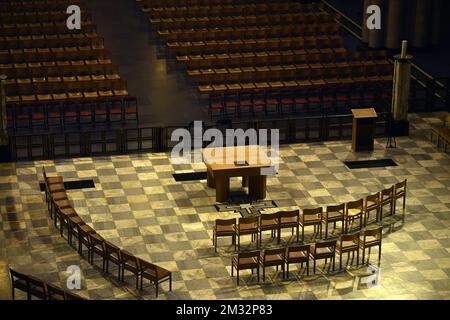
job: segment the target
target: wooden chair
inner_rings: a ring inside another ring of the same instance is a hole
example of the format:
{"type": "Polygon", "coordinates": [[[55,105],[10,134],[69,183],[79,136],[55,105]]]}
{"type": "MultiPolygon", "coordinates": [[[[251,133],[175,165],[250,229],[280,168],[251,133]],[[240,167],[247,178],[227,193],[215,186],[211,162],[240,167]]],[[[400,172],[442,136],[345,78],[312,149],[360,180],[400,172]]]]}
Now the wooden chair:
{"type": "Polygon", "coordinates": [[[48,283],[46,285],[48,297],[47,296],[48,300],[65,300],[65,291],[60,288],[57,287],[48,283]]]}
{"type": "Polygon", "coordinates": [[[47,299],[47,291],[45,282],[32,276],[28,276],[28,280],[29,290],[31,297],[34,296],[40,299],[45,300],[47,299]]]}
{"type": "Polygon", "coordinates": [[[64,183],[63,182],[63,178],[58,176],[56,177],[48,177],[44,166],[42,169],[44,178],[46,197],[46,201],[49,202],[50,200],[50,193],[61,192],[65,191],[64,183]]]}
{"type": "Polygon", "coordinates": [[[66,291],[64,292],[65,300],[86,300],[86,299],[76,294],[72,293],[68,291],[66,291]]]}
{"type": "Polygon", "coordinates": [[[81,226],[85,226],[87,232],[91,233],[95,233],[95,230],[86,225],[84,221],[77,215],[78,216],[72,216],[68,218],[68,238],[67,240],[70,246],[72,246],[74,236],[79,242],[79,227],[81,226]]]}
{"type": "Polygon", "coordinates": [[[314,232],[316,235],[316,226],[319,230],[320,236],[321,238],[322,232],[322,214],[323,210],[322,206],[317,208],[307,209],[303,209],[303,213],[301,217],[300,216],[299,225],[301,226],[302,230],[302,242],[304,242],[304,228],[307,226],[314,226],[314,232]]]}
{"type": "Polygon", "coordinates": [[[172,289],[172,273],[164,268],[160,267],[148,262],[141,259],[139,259],[139,264],[141,268],[141,276],[140,291],[143,287],[143,278],[150,280],[150,282],[154,284],[156,288],[156,297],[158,297],[159,288],[159,284],[166,281],[169,281],[169,291],[173,290],[172,289]]]}
{"type": "MultiPolygon", "coordinates": [[[[259,216],[254,216],[256,217],[239,218],[239,223],[235,228],[235,232],[237,239],[237,250],[240,250],[240,237],[243,235],[251,235],[252,237],[252,241],[256,241],[258,247],[258,236],[259,226],[258,228],[259,220],[259,216]]],[[[236,242],[235,244],[235,251],[236,249],[236,242]]]]}
{"type": "Polygon", "coordinates": [[[341,271],[342,267],[342,257],[344,253],[348,253],[348,255],[347,262],[350,258],[350,253],[352,253],[352,262],[353,264],[354,255],[355,251],[357,254],[356,265],[358,265],[359,261],[359,250],[360,238],[360,234],[359,232],[351,234],[341,235],[340,239],[337,243],[336,249],[337,253],[340,255],[340,262],[339,267],[341,271]]]}
{"type": "Polygon", "coordinates": [[[83,245],[85,246],[88,251],[88,259],[89,261],[89,257],[91,246],[89,234],[96,234],[96,231],[87,225],[85,224],[77,224],[78,242],[78,252],[81,256],[82,255],[82,251],[83,245]]]}
{"type": "Polygon", "coordinates": [[[237,279],[237,285],[239,285],[239,278],[240,270],[246,270],[251,269],[253,274],[255,268],[257,271],[257,277],[258,283],[260,278],[260,268],[259,270],[260,262],[260,251],[253,251],[251,252],[240,252],[237,256],[232,258],[232,272],[231,276],[233,277],[234,269],[236,269],[237,279]]]}
{"type": "Polygon", "coordinates": [[[261,246],[262,240],[262,232],[271,230],[271,234],[272,238],[276,236],[276,234],[277,230],[279,233],[279,218],[278,213],[272,213],[270,214],[261,214],[258,226],[259,228],[259,246],[261,246]]]}
{"type": "Polygon", "coordinates": [[[236,243],[236,236],[235,232],[236,228],[236,220],[237,219],[234,218],[230,219],[217,219],[216,222],[215,226],[213,230],[213,244],[215,247],[215,252],[217,252],[217,239],[220,237],[232,237],[232,244],[235,245],[236,243]]]}
{"type": "MultiPolygon", "coordinates": [[[[64,230],[64,228],[69,229],[69,221],[69,217],[78,217],[79,220],[82,220],[78,216],[76,211],[72,207],[68,207],[62,208],[56,203],[54,203],[55,208],[54,209],[54,223],[55,227],[57,227],[57,223],[59,220],[60,235],[63,236],[64,230]]],[[[69,230],[68,231],[67,233],[69,233],[69,230]]]]}
{"type": "Polygon", "coordinates": [[[89,254],[88,262],[89,260],[92,265],[93,263],[94,253],[98,255],[102,258],[103,261],[102,266],[102,271],[105,271],[106,259],[106,254],[105,247],[104,245],[105,241],[100,235],[96,234],[92,234],[88,233],[89,241],[90,246],[88,256],[89,254]]]}
{"type": "Polygon", "coordinates": [[[392,187],[385,189],[381,191],[380,202],[381,202],[380,207],[380,217],[379,221],[382,221],[383,215],[383,208],[387,205],[391,206],[390,207],[390,215],[394,214],[393,213],[394,201],[394,186],[390,186],[392,187]]]}
{"type": "Polygon", "coordinates": [[[377,246],[379,247],[378,260],[379,264],[381,260],[381,256],[382,234],[382,227],[380,226],[374,229],[367,229],[362,232],[360,236],[360,247],[362,251],[362,264],[364,264],[365,258],[365,253],[366,249],[370,249],[368,253],[370,257],[370,254],[371,248],[377,246]]]}
{"type": "Polygon", "coordinates": [[[294,210],[292,211],[282,211],[278,212],[279,225],[278,238],[278,243],[280,243],[281,239],[281,231],[282,229],[291,228],[292,234],[293,236],[294,232],[294,229],[296,229],[297,238],[297,242],[299,242],[299,233],[300,215],[300,211],[298,210],[294,210]]]}
{"type": "Polygon", "coordinates": [[[359,199],[359,200],[349,202],[346,204],[346,208],[344,216],[344,222],[345,226],[344,229],[344,233],[348,233],[349,231],[349,223],[353,224],[353,223],[355,219],[359,219],[360,221],[360,230],[362,229],[363,225],[364,205],[363,207],[364,203],[363,199],[359,199]]]}
{"type": "Polygon", "coordinates": [[[401,182],[394,185],[394,190],[393,209],[393,214],[395,214],[396,210],[396,203],[398,199],[403,199],[403,210],[405,209],[406,201],[406,191],[407,179],[405,179],[405,180],[401,182]]]}
{"type": "Polygon", "coordinates": [[[327,206],[325,212],[322,216],[322,221],[325,225],[325,239],[329,238],[328,237],[328,226],[329,222],[334,224],[334,229],[336,229],[336,224],[337,222],[341,222],[341,233],[344,233],[344,223],[345,203],[338,205],[327,206]]]}
{"type": "Polygon", "coordinates": [[[131,253],[123,249],[121,250],[122,264],[122,273],[121,280],[124,281],[124,271],[126,270],[130,272],[135,276],[136,280],[136,289],[140,288],[139,287],[139,280],[141,269],[139,262],[139,259],[136,257],[131,253]]]}
{"type": "Polygon", "coordinates": [[[378,193],[370,195],[369,195],[365,198],[364,209],[364,225],[368,225],[370,218],[370,213],[373,211],[377,212],[376,213],[376,221],[379,221],[380,217],[380,192],[378,192],[378,193]]]}
{"type": "Polygon", "coordinates": [[[300,263],[302,269],[305,262],[306,264],[307,276],[309,276],[309,259],[310,245],[308,244],[309,245],[295,246],[291,246],[287,248],[286,259],[285,258],[286,268],[286,277],[289,278],[289,265],[291,264],[295,264],[300,263]]]}
{"type": "Polygon", "coordinates": [[[277,248],[275,249],[266,249],[262,254],[260,261],[261,266],[263,269],[263,281],[265,281],[265,269],[266,267],[275,266],[277,271],[278,271],[280,265],[283,272],[283,279],[285,279],[285,267],[286,253],[286,249],[284,248],[277,248]]]}
{"type": "Polygon", "coordinates": [[[10,268],[9,270],[10,272],[11,279],[12,299],[15,300],[15,289],[17,289],[27,294],[27,300],[31,300],[31,292],[30,292],[28,276],[24,274],[18,272],[10,268]]]}
{"type": "Polygon", "coordinates": [[[331,240],[333,241],[328,241],[318,242],[314,244],[313,243],[310,247],[309,257],[313,260],[313,269],[314,275],[316,272],[316,261],[321,259],[325,259],[325,263],[326,265],[328,259],[331,259],[333,264],[333,272],[335,269],[335,258],[336,244],[336,240],[331,240]]]}
{"type": "Polygon", "coordinates": [[[104,240],[105,256],[106,257],[105,272],[108,273],[109,271],[109,262],[111,262],[116,265],[117,265],[118,269],[118,279],[120,282],[121,276],[122,264],[122,259],[121,252],[120,248],[116,246],[110,242],[104,240]]]}

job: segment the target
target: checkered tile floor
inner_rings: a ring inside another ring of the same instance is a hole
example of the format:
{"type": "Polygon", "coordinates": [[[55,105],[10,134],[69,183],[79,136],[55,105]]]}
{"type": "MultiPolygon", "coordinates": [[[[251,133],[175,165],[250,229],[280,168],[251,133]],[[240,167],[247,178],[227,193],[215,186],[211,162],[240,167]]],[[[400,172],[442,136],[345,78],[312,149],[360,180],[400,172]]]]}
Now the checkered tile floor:
{"type": "MultiPolygon", "coordinates": [[[[94,179],[95,189],[72,190],[68,193],[81,217],[105,238],[141,257],[173,271],[173,291],[169,292],[165,282],[159,299],[426,299],[450,299],[450,156],[438,151],[428,140],[428,125],[435,120],[432,115],[412,115],[412,134],[410,138],[397,138],[398,149],[385,149],[386,139],[377,140],[374,153],[351,153],[349,141],[289,145],[281,147],[281,163],[278,176],[268,178],[268,199],[276,201],[279,208],[266,209],[267,212],[332,204],[358,199],[404,179],[408,178],[407,207],[404,213],[399,209],[396,215],[383,219],[384,233],[382,258],[378,285],[371,285],[371,266],[351,267],[344,271],[321,273],[307,277],[302,270],[299,275],[293,265],[290,281],[282,281],[281,275],[270,269],[265,283],[258,284],[250,272],[242,272],[241,285],[237,287],[230,268],[233,253],[230,239],[220,239],[217,254],[212,245],[212,228],[216,218],[240,217],[238,213],[217,211],[215,207],[215,191],[206,187],[206,181],[175,182],[171,174],[205,169],[204,164],[188,165],[173,165],[166,153],[160,153],[66,160],[0,164],[0,261],[0,276],[5,277],[8,264],[21,271],[33,274],[49,282],[65,286],[67,275],[66,270],[69,265],[80,265],[82,272],[82,289],[79,294],[90,299],[154,299],[154,288],[148,284],[141,293],[135,290],[132,275],[126,276],[125,284],[116,282],[114,268],[110,277],[101,274],[100,261],[93,267],[62,239],[46,213],[43,194],[39,193],[39,183],[42,179],[41,167],[46,165],[50,175],[59,174],[66,180],[94,179]],[[391,157],[400,166],[384,168],[348,170],[342,160],[361,160],[391,157]]],[[[276,242],[266,233],[263,239],[263,248],[275,246],[276,242]]],[[[290,231],[283,232],[283,245],[291,242],[290,231]]],[[[252,248],[249,237],[242,240],[243,248],[252,248]]],[[[312,230],[307,228],[305,242],[311,241],[312,230]]],[[[377,252],[375,248],[370,261],[376,265],[377,252]]],[[[232,181],[232,188],[239,188],[240,181],[232,181]]]]}

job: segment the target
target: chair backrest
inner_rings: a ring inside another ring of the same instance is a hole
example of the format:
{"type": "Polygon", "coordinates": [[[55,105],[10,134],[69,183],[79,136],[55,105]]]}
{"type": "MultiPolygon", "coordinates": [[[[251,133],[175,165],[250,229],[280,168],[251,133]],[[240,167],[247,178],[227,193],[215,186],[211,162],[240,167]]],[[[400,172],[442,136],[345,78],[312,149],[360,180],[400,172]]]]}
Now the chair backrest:
{"type": "Polygon", "coordinates": [[[259,221],[259,217],[257,216],[252,216],[254,217],[239,218],[239,230],[242,224],[243,225],[251,225],[255,228],[259,227],[258,226],[259,221]]]}
{"type": "Polygon", "coordinates": [[[360,236],[360,232],[355,232],[357,233],[347,234],[342,234],[340,238],[341,242],[344,241],[350,241],[357,240],[359,243],[360,236]]]}
{"type": "Polygon", "coordinates": [[[25,274],[20,273],[10,268],[9,270],[10,272],[12,282],[14,282],[16,280],[22,280],[26,282],[28,284],[29,277],[25,274]]]}
{"type": "Polygon", "coordinates": [[[70,216],[68,219],[68,222],[71,229],[76,229],[78,232],[79,228],[79,224],[76,221],[74,216],[70,216]]]}
{"type": "Polygon", "coordinates": [[[125,262],[129,262],[129,261],[134,263],[138,268],[139,266],[139,259],[131,253],[124,249],[122,249],[121,252],[122,261],[125,263],[125,262]]]}
{"type": "Polygon", "coordinates": [[[64,290],[53,285],[48,283],[46,284],[47,288],[48,298],[50,300],[65,300],[65,294],[64,290]]]}
{"type": "Polygon", "coordinates": [[[257,258],[259,262],[261,252],[258,250],[255,251],[245,252],[239,252],[238,255],[238,260],[245,258],[257,258]]]}
{"type": "Polygon", "coordinates": [[[315,245],[315,250],[317,250],[319,248],[330,248],[333,253],[335,250],[337,241],[335,240],[329,240],[331,241],[327,241],[317,242],[315,245]]]}
{"type": "Polygon", "coordinates": [[[345,209],[345,203],[341,203],[343,204],[335,205],[331,205],[326,207],[326,212],[342,212],[342,214],[344,213],[345,209]]]}
{"type": "Polygon", "coordinates": [[[380,192],[377,192],[377,193],[370,195],[369,194],[366,198],[366,205],[368,201],[373,202],[377,204],[380,202],[380,192]]]}
{"type": "Polygon", "coordinates": [[[400,192],[405,192],[406,190],[407,179],[405,179],[405,180],[394,185],[394,189],[396,194],[400,192]]]}
{"type": "Polygon", "coordinates": [[[378,239],[381,240],[382,238],[382,226],[379,226],[379,227],[372,229],[365,229],[362,233],[362,234],[364,237],[365,238],[369,236],[374,236],[378,239]]]}
{"type": "Polygon", "coordinates": [[[278,220],[279,216],[278,211],[277,213],[273,213],[261,214],[260,217],[261,221],[266,220],[278,220]]]}
{"type": "Polygon", "coordinates": [[[283,261],[286,255],[286,248],[276,248],[274,249],[268,249],[264,250],[263,255],[263,260],[265,261],[267,256],[279,255],[282,257],[283,261]]]}
{"type": "Polygon", "coordinates": [[[278,215],[280,219],[280,220],[284,218],[288,218],[297,217],[297,221],[298,221],[300,213],[300,211],[298,208],[297,210],[287,211],[280,211],[279,210],[278,215]]]}
{"type": "Polygon", "coordinates": [[[155,277],[158,278],[158,267],[154,264],[144,260],[138,258],[139,261],[138,261],[141,271],[149,269],[154,271],[155,277]]]}
{"type": "Polygon", "coordinates": [[[104,243],[106,242],[106,241],[98,239],[95,236],[94,238],[94,234],[88,233],[87,236],[89,240],[88,240],[92,246],[102,245],[101,246],[104,251],[105,249],[104,243]]]}
{"type": "Polygon", "coordinates": [[[316,208],[311,208],[303,209],[303,214],[304,216],[311,215],[322,215],[323,209],[322,207],[318,207],[316,208]]]}
{"type": "Polygon", "coordinates": [[[393,197],[394,187],[395,186],[391,186],[391,187],[385,189],[381,191],[381,194],[382,200],[388,199],[393,197]]]}
{"type": "Polygon", "coordinates": [[[46,172],[45,167],[42,167],[43,175],[45,182],[47,182],[48,178],[46,172]]]}
{"type": "Polygon", "coordinates": [[[113,253],[117,253],[120,258],[120,248],[108,241],[104,241],[104,245],[106,253],[109,254],[113,253]]]}
{"type": "Polygon", "coordinates": [[[236,219],[234,218],[230,219],[216,219],[216,227],[219,226],[232,226],[236,225],[236,219]]]}
{"type": "Polygon", "coordinates": [[[363,199],[358,199],[360,200],[352,201],[348,202],[347,205],[347,210],[350,209],[361,209],[362,211],[363,207],[363,199]]]}
{"type": "Polygon", "coordinates": [[[291,246],[287,247],[287,254],[289,258],[290,253],[295,252],[305,252],[306,256],[310,250],[310,246],[308,243],[307,245],[293,246],[291,246]]]}
{"type": "Polygon", "coordinates": [[[38,297],[42,299],[46,299],[47,298],[47,294],[46,283],[43,281],[32,276],[28,276],[28,281],[30,288],[34,289],[38,289],[38,291],[34,290],[32,290],[33,294],[38,296],[38,297]],[[42,292],[42,296],[41,294],[42,292]]]}

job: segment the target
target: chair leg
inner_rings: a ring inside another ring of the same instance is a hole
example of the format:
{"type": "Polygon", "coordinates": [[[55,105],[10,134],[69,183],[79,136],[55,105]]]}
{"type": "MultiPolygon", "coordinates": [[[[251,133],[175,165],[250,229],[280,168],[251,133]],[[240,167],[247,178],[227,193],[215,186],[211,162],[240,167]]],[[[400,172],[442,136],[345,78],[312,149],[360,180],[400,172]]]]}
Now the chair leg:
{"type": "Polygon", "coordinates": [[[309,261],[307,261],[306,264],[307,276],[309,276],[309,261]]]}
{"type": "Polygon", "coordinates": [[[237,275],[237,285],[239,285],[239,271],[238,267],[236,271],[237,275]]]}
{"type": "Polygon", "coordinates": [[[340,254],[340,261],[339,270],[342,270],[342,251],[340,254]]]}
{"type": "Polygon", "coordinates": [[[170,272],[169,279],[169,291],[172,291],[172,275],[170,272]]]}
{"type": "Polygon", "coordinates": [[[335,254],[332,259],[333,261],[333,266],[332,270],[335,271],[335,254]]]}
{"type": "Polygon", "coordinates": [[[313,273],[316,274],[316,261],[314,258],[313,265],[313,273]]]}

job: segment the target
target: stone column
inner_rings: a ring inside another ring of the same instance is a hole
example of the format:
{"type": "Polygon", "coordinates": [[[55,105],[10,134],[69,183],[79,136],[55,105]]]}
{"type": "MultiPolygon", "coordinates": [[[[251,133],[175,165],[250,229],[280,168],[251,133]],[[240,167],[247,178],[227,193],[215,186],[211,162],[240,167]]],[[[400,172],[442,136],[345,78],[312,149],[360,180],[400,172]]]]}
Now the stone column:
{"type": "Polygon", "coordinates": [[[387,11],[386,28],[386,47],[389,49],[399,49],[402,39],[405,39],[405,31],[406,17],[405,12],[408,4],[406,0],[389,0],[388,5],[387,11]]]}
{"type": "Polygon", "coordinates": [[[430,38],[432,26],[432,14],[431,10],[433,1],[429,0],[416,0],[415,10],[414,11],[413,21],[412,43],[413,47],[419,48],[427,46],[430,42],[430,38]]]}
{"type": "Polygon", "coordinates": [[[0,146],[6,146],[9,144],[9,140],[7,130],[7,121],[6,102],[6,98],[4,81],[7,77],[4,75],[0,75],[0,146]]]}
{"type": "Polygon", "coordinates": [[[410,87],[411,65],[412,56],[407,54],[407,41],[403,41],[401,54],[394,57],[395,61],[394,70],[393,93],[392,104],[393,123],[391,128],[393,136],[403,136],[409,134],[409,124],[408,119],[409,103],[410,87]]]}

